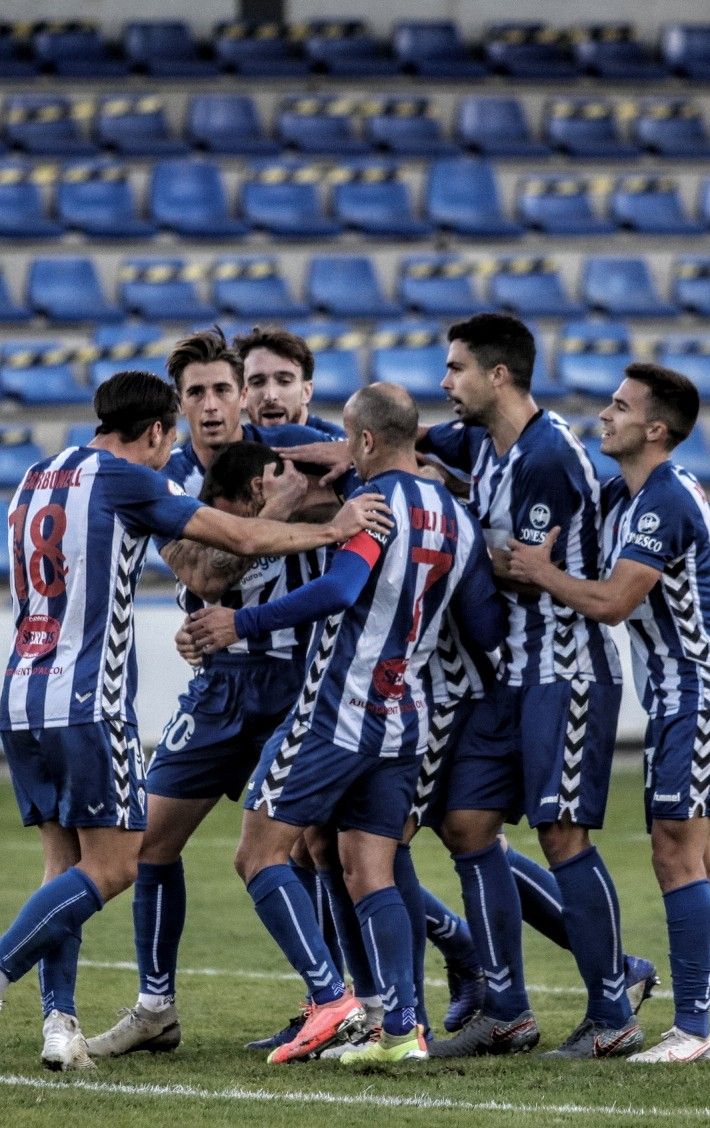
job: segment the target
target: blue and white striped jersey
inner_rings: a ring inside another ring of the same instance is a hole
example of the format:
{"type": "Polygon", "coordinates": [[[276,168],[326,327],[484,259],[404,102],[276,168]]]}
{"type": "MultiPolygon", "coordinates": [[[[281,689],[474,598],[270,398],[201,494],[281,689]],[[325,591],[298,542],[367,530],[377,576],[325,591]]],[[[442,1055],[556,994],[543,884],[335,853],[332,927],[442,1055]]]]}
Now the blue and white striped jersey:
{"type": "MultiPolygon", "coordinates": [[[[589,458],[566,422],[554,413],[538,411],[509,450],[500,459],[486,429],[454,423],[431,428],[423,449],[433,452],[443,464],[470,476],[470,506],[481,522],[489,546],[503,548],[510,536],[527,543],[541,543],[552,526],[560,525],[562,530],[555,547],[555,557],[571,575],[587,579],[597,579],[601,568],[600,487],[589,458]]],[[[504,590],[508,606],[508,633],[501,649],[498,678],[511,685],[545,684],[575,678],[605,683],[622,681],[617,651],[607,628],[554,601],[546,592],[536,595],[504,590]]]]}
{"type": "Polygon", "coordinates": [[[655,468],[633,499],[622,477],[613,478],[603,489],[605,570],[610,572],[618,558],[636,561],[660,571],[660,579],[627,619],[635,684],[641,703],[651,717],[671,715],[708,707],[710,700],[710,507],[701,485],[691,473],[669,461],[655,468]]]}
{"type": "Polygon", "coordinates": [[[151,533],[157,532],[170,538],[180,537],[186,524],[201,504],[156,472],[98,449],[73,447],[30,467],[14,496],[9,513],[9,538],[12,567],[11,580],[15,634],[0,700],[0,728],[28,729],[93,723],[103,718],[118,718],[135,723],[134,701],[137,674],[133,634],[133,598],[151,533]]]}

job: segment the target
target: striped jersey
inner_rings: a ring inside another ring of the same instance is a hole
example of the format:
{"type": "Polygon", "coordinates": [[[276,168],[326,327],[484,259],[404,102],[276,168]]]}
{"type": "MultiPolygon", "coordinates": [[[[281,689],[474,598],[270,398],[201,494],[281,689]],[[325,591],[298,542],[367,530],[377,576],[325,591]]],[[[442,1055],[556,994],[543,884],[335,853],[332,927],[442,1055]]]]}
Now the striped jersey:
{"type": "Polygon", "coordinates": [[[707,708],[710,697],[710,507],[701,485],[691,473],[667,460],[654,469],[638,493],[632,499],[622,477],[613,478],[603,489],[605,570],[609,573],[618,559],[634,560],[659,571],[659,580],[625,621],[630,635],[633,671],[637,693],[645,710],[654,718],[707,708]]]}
{"type": "MultiPolygon", "coordinates": [[[[486,429],[454,423],[431,428],[422,449],[432,452],[443,464],[470,477],[470,507],[481,522],[489,546],[503,549],[511,536],[525,543],[541,543],[552,526],[562,526],[553,555],[571,575],[586,579],[598,579],[601,566],[600,487],[589,458],[566,422],[557,414],[540,411],[534,415],[510,449],[500,459],[486,429]]],[[[508,629],[497,672],[501,681],[514,686],[550,683],[574,678],[605,683],[622,681],[617,651],[608,629],[559,603],[546,593],[532,594],[503,590],[508,606],[508,629]]]]}
{"type": "Polygon", "coordinates": [[[133,631],[133,598],[151,533],[177,539],[200,504],[157,472],[92,447],[73,447],[31,466],[17,490],[9,511],[9,542],[12,565],[11,580],[15,633],[0,699],[0,728],[28,729],[83,724],[113,718],[135,723],[134,701],[137,676],[133,631]]]}

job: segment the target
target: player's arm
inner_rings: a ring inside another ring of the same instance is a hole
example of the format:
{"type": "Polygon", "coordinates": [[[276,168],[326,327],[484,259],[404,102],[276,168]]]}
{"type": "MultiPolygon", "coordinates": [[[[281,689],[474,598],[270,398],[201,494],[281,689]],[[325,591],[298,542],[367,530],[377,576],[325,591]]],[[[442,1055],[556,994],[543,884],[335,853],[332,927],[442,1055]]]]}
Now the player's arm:
{"type": "Polygon", "coordinates": [[[621,558],[617,560],[608,578],[601,580],[588,580],[574,577],[560,570],[551,558],[552,549],[561,529],[557,526],[549,532],[542,544],[533,546],[511,539],[508,543],[510,550],[509,568],[513,577],[527,583],[531,583],[546,591],[556,599],[584,616],[614,626],[624,621],[653,588],[661,573],[659,569],[635,560],[621,558]]]}

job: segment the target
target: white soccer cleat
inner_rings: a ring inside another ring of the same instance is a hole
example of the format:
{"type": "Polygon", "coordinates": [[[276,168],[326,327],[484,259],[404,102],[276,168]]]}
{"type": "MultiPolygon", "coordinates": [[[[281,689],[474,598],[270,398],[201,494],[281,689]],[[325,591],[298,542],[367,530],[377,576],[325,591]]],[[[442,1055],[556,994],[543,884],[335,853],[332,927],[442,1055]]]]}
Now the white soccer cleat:
{"type": "Polygon", "coordinates": [[[114,1057],[138,1051],[159,1052],[170,1052],[176,1049],[182,1039],[178,1013],[173,1004],[159,1011],[152,1011],[137,1003],[134,1007],[125,1011],[122,1018],[111,1028],[103,1033],[88,1039],[89,1053],[96,1057],[114,1057]]]}
{"type": "Polygon", "coordinates": [[[366,1003],[363,1004],[366,1016],[363,1030],[352,1035],[350,1039],[326,1048],[318,1055],[319,1059],[331,1060],[340,1058],[345,1052],[356,1052],[366,1047],[373,1036],[379,1038],[381,1031],[384,1014],[383,1006],[373,1006],[366,1003]]]}
{"type": "Polygon", "coordinates": [[[42,1053],[42,1063],[51,1070],[95,1069],[95,1064],[90,1058],[86,1041],[79,1027],[77,1018],[54,1009],[50,1013],[45,1020],[43,1026],[44,1043],[42,1053]]]}
{"type": "Polygon", "coordinates": [[[633,1063],[662,1063],[691,1062],[704,1059],[710,1061],[710,1038],[704,1038],[691,1034],[674,1026],[663,1034],[659,1043],[642,1052],[636,1053],[628,1057],[627,1061],[633,1063]]]}

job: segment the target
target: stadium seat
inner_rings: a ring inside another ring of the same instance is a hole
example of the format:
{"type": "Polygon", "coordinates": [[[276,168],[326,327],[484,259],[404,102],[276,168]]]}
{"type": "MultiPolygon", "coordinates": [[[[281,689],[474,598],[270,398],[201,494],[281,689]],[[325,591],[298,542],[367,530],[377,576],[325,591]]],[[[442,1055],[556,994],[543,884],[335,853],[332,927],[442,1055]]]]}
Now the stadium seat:
{"type": "Polygon", "coordinates": [[[84,157],[96,155],[97,149],[84,134],[83,125],[93,113],[93,104],[89,101],[71,101],[59,94],[14,94],[7,98],[4,108],[5,136],[8,143],[23,152],[33,155],[69,157],[84,157]]]}
{"type": "Polygon", "coordinates": [[[359,353],[364,343],[364,335],[355,331],[345,323],[333,321],[318,325],[311,320],[310,326],[306,323],[289,323],[288,330],[303,336],[315,356],[314,402],[332,402],[341,406],[363,383],[363,376],[359,353]]]}
{"type": "Polygon", "coordinates": [[[196,282],[204,275],[204,269],[187,264],[180,258],[157,258],[130,258],[124,261],[119,269],[120,299],[126,313],[158,321],[194,321],[214,319],[215,314],[214,305],[201,299],[196,282]]]}
{"type": "Polygon", "coordinates": [[[488,295],[489,303],[495,308],[511,312],[521,317],[574,317],[582,313],[582,306],[569,298],[565,291],[556,265],[549,260],[536,258],[502,258],[495,263],[489,276],[488,295]]]}
{"type": "Polygon", "coordinates": [[[38,64],[34,54],[32,39],[32,26],[26,22],[11,23],[4,22],[0,24],[0,79],[30,78],[38,74],[38,64]]]}
{"type": "Polygon", "coordinates": [[[43,457],[43,452],[40,446],[34,441],[31,429],[23,427],[0,426],[0,490],[13,490],[19,483],[28,468],[43,457]]]}
{"type": "Polygon", "coordinates": [[[269,156],[278,153],[279,146],[265,136],[254,101],[249,95],[219,93],[194,95],[190,101],[186,126],[186,133],[192,145],[210,152],[242,155],[269,156]]]}
{"type": "Polygon", "coordinates": [[[668,69],[656,56],[652,49],[635,38],[633,27],[629,23],[613,23],[588,24],[574,29],[572,35],[572,47],[574,56],[582,73],[613,82],[634,81],[655,83],[668,76],[668,69]]]}
{"type": "Polygon", "coordinates": [[[488,308],[477,295],[474,286],[475,266],[454,254],[436,255],[429,254],[407,257],[401,260],[399,276],[399,292],[403,305],[413,312],[436,316],[458,316],[467,317],[488,308]]]}
{"type": "Polygon", "coordinates": [[[255,21],[218,22],[214,30],[213,39],[215,54],[222,67],[241,75],[272,78],[305,76],[311,72],[311,62],[304,57],[302,40],[296,39],[287,25],[275,22],[255,21]]]}
{"type": "Polygon", "coordinates": [[[661,51],[664,61],[673,73],[692,80],[703,81],[710,81],[710,22],[704,23],[670,23],[661,29],[661,51]]]}
{"type": "Polygon", "coordinates": [[[308,266],[306,290],[311,307],[318,312],[334,316],[375,318],[400,315],[401,309],[398,303],[385,298],[372,261],[364,256],[313,256],[308,266]]]}
{"type": "Polygon", "coordinates": [[[362,20],[313,20],[308,23],[303,40],[303,51],[314,72],[341,76],[364,77],[374,77],[396,75],[400,70],[399,64],[387,47],[370,34],[362,20]]]}
{"type": "Polygon", "coordinates": [[[565,398],[567,391],[551,368],[548,358],[548,350],[543,336],[536,323],[527,318],[526,323],[532,333],[535,340],[536,350],[531,382],[531,392],[536,402],[552,406],[557,405],[565,398]]]}
{"type": "Polygon", "coordinates": [[[684,334],[667,336],[656,342],[655,357],[659,364],[683,373],[695,382],[701,398],[707,399],[710,395],[710,336],[693,336],[684,334]]]}
{"type": "Polygon", "coordinates": [[[325,214],[318,181],[324,178],[322,172],[317,174],[309,167],[290,167],[282,161],[254,168],[242,185],[241,204],[244,217],[254,229],[267,231],[272,235],[303,239],[335,236],[341,232],[341,224],[325,214]]]}
{"type": "Polygon", "coordinates": [[[213,272],[213,292],[215,302],[219,309],[243,317],[275,319],[306,316],[309,311],[308,306],[294,299],[279,271],[277,260],[270,256],[247,256],[243,257],[225,257],[217,260],[213,272]]]}
{"type": "Polygon", "coordinates": [[[92,238],[108,239],[125,238],[151,238],[156,232],[155,224],[137,216],[137,206],[127,167],[108,160],[67,164],[61,172],[56,191],[57,214],[66,228],[80,231],[92,238]]]}
{"type": "Polygon", "coordinates": [[[405,387],[418,401],[442,401],[441,383],[446,371],[447,347],[440,341],[438,332],[418,329],[401,329],[397,326],[379,326],[371,339],[371,368],[373,380],[398,383],[405,387]]]}
{"type": "Polygon", "coordinates": [[[0,323],[9,323],[27,320],[32,315],[27,307],[16,302],[10,292],[4,272],[0,269],[0,323]]]}
{"type": "Polygon", "coordinates": [[[129,73],[128,64],[118,48],[108,43],[95,26],[78,21],[70,21],[65,23],[42,24],[33,32],[32,41],[35,58],[42,69],[63,77],[98,79],[121,77],[129,73]]]}
{"type": "Polygon", "coordinates": [[[580,72],[572,55],[567,34],[548,27],[538,21],[508,21],[493,24],[487,29],[483,44],[486,60],[491,70],[497,73],[530,80],[555,81],[575,79],[580,72]]]}
{"type": "Polygon", "coordinates": [[[85,446],[89,444],[95,436],[96,430],[96,424],[92,422],[87,423],[78,423],[70,425],[67,429],[64,441],[65,447],[78,446],[85,446]]]}
{"type": "Polygon", "coordinates": [[[111,149],[128,156],[148,156],[154,158],[187,155],[190,147],[172,133],[161,98],[154,95],[131,95],[111,95],[101,99],[95,121],[95,136],[102,147],[111,149]]]}
{"type": "Polygon", "coordinates": [[[700,106],[686,99],[670,98],[648,99],[637,107],[637,113],[630,119],[631,138],[643,149],[662,157],[676,157],[690,160],[707,158],[710,154],[710,142],[700,106]]]}
{"type": "Polygon", "coordinates": [[[459,147],[445,137],[440,122],[430,99],[417,96],[375,96],[363,100],[358,108],[362,118],[363,137],[375,151],[394,155],[430,158],[460,155],[459,147]]]}
{"type": "Polygon", "coordinates": [[[124,322],[119,323],[107,324],[96,326],[93,335],[93,340],[96,346],[101,349],[112,349],[118,351],[126,359],[130,358],[134,350],[160,339],[162,335],[161,329],[156,325],[144,322],[124,322]]]}
{"type": "Polygon", "coordinates": [[[509,238],[521,235],[523,230],[522,226],[506,218],[502,212],[495,175],[491,166],[486,162],[464,157],[459,159],[444,159],[431,162],[426,188],[426,215],[440,228],[471,236],[485,238],[509,238]]]}
{"type": "Polygon", "coordinates": [[[462,40],[457,27],[452,21],[402,21],[395,24],[393,31],[393,52],[403,72],[423,77],[474,80],[485,77],[489,70],[482,61],[474,56],[462,40]]]}
{"type": "Polygon", "coordinates": [[[231,215],[227,191],[217,164],[207,160],[172,160],[157,162],[153,167],[149,191],[150,213],[159,227],[169,229],[184,237],[203,238],[241,238],[248,232],[248,226],[231,215]]]}
{"type": "Polygon", "coordinates": [[[70,358],[72,352],[62,347],[55,341],[5,341],[2,346],[0,361],[0,395],[16,400],[21,404],[28,407],[45,405],[49,406],[74,405],[88,403],[92,397],[92,390],[77,381],[70,358]]]}
{"type": "Polygon", "coordinates": [[[456,135],[462,145],[485,157],[539,158],[549,156],[551,151],[548,145],[533,138],[522,103],[517,98],[505,96],[485,96],[469,95],[459,102],[456,117],[456,135]]]}
{"type": "Polygon", "coordinates": [[[154,324],[121,322],[97,327],[93,335],[93,343],[99,355],[89,362],[89,380],[93,389],[119,371],[138,370],[153,372],[167,380],[166,362],[169,346],[161,329],[154,324]]]}
{"type": "Polygon", "coordinates": [[[674,305],[659,298],[651,272],[645,259],[592,256],[585,260],[582,273],[581,294],[591,310],[603,313],[611,317],[674,317],[678,311],[674,305]]]}
{"type": "Polygon", "coordinates": [[[348,100],[328,96],[320,97],[298,96],[284,100],[277,115],[276,126],[281,145],[302,154],[325,154],[340,158],[350,155],[368,154],[371,146],[357,135],[352,110],[356,109],[348,100]]]}
{"type": "Polygon", "coordinates": [[[37,258],[29,264],[27,291],[28,304],[37,314],[55,321],[119,321],[122,316],[120,310],[106,300],[93,261],[84,257],[63,257],[59,258],[37,258]]]}
{"type": "Polygon", "coordinates": [[[704,228],[702,223],[689,219],[685,212],[677,181],[667,177],[650,177],[634,175],[618,178],[610,194],[610,213],[620,228],[647,234],[689,236],[702,234],[704,228]]]}
{"type": "Polygon", "coordinates": [[[49,239],[58,237],[64,233],[63,225],[48,217],[44,203],[41,177],[31,166],[11,161],[1,161],[0,166],[0,239],[49,239]]]}
{"type": "Polygon", "coordinates": [[[397,239],[417,239],[432,236],[433,224],[415,217],[408,185],[393,172],[365,166],[361,171],[354,171],[333,186],[333,208],[335,218],[346,228],[355,229],[366,235],[381,236],[397,239]]]}
{"type": "Polygon", "coordinates": [[[672,297],[681,309],[694,314],[710,316],[710,255],[704,256],[684,256],[674,262],[673,267],[672,297]]]}
{"type": "Polygon", "coordinates": [[[598,479],[603,483],[619,475],[619,464],[614,458],[601,452],[600,420],[595,416],[571,421],[573,430],[582,444],[596,472],[598,479]]]}
{"type": "Polygon", "coordinates": [[[164,351],[160,352],[150,350],[150,346],[146,346],[144,350],[127,361],[123,359],[113,359],[107,358],[94,361],[89,365],[89,380],[93,390],[119,372],[130,370],[146,371],[158,376],[162,379],[168,381],[167,370],[168,353],[164,351]]]}
{"type": "Polygon", "coordinates": [[[640,156],[640,149],[622,137],[612,103],[600,98],[563,98],[550,101],[544,110],[544,132],[551,146],[568,156],[586,159],[630,159],[640,156]]]}
{"type": "Polygon", "coordinates": [[[710,229],[710,177],[706,177],[700,182],[698,192],[698,216],[705,228],[710,229]]]}
{"type": "Polygon", "coordinates": [[[180,21],[157,20],[159,21],[130,22],[125,25],[123,36],[124,51],[127,59],[133,69],[156,77],[209,77],[215,75],[218,69],[215,60],[198,46],[187,23],[180,21]]]}
{"type": "Polygon", "coordinates": [[[597,214],[592,205],[592,194],[595,183],[570,176],[527,177],[519,181],[517,189],[517,209],[519,218],[530,228],[552,235],[591,235],[612,234],[616,229],[616,224],[597,214]]]}
{"type": "Polygon", "coordinates": [[[566,391],[609,398],[622,380],[625,366],[635,360],[629,333],[625,325],[615,322],[576,321],[565,324],[559,340],[557,351],[557,374],[566,391]]]}
{"type": "Polygon", "coordinates": [[[692,473],[707,487],[710,482],[710,443],[703,421],[699,419],[689,437],[672,450],[671,458],[673,462],[679,464],[692,473]]]}
{"type": "MultiPolygon", "coordinates": [[[[9,581],[11,565],[10,550],[7,536],[0,538],[0,582],[5,583],[9,581]]],[[[0,522],[2,522],[3,528],[9,527],[9,500],[0,498],[0,522]]]]}

